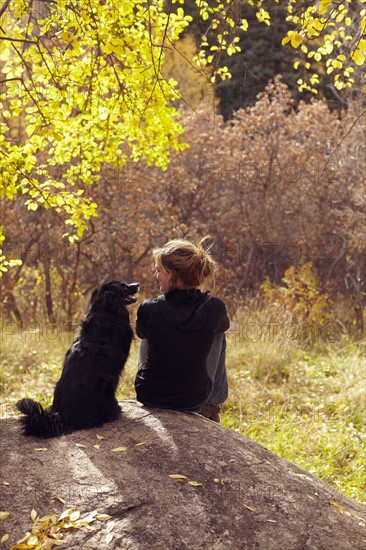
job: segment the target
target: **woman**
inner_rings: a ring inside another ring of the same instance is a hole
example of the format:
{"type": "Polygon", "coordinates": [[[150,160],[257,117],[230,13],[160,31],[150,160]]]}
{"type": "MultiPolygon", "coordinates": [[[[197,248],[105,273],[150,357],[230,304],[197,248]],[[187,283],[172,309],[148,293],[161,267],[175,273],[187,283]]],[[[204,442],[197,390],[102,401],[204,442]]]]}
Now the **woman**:
{"type": "Polygon", "coordinates": [[[137,400],[148,406],[198,412],[214,420],[219,421],[219,405],[227,399],[228,389],[225,362],[225,331],[230,327],[224,301],[201,290],[213,283],[217,266],[208,251],[203,246],[205,238],[196,245],[188,241],[176,239],[153,251],[155,262],[155,273],[162,295],[157,298],[145,301],[140,306],[137,314],[136,331],[141,340],[138,371],[135,382],[137,400]]]}

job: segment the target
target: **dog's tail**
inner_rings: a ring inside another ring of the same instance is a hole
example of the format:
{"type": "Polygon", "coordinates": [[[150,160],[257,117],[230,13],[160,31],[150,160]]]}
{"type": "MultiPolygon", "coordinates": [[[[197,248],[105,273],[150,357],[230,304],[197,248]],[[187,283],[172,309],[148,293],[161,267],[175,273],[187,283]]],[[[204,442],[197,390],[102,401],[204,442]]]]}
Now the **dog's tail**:
{"type": "Polygon", "coordinates": [[[24,398],[17,402],[16,406],[25,416],[21,418],[22,428],[23,434],[29,436],[31,435],[45,438],[56,437],[68,433],[58,413],[46,410],[40,403],[28,398],[24,398]]]}

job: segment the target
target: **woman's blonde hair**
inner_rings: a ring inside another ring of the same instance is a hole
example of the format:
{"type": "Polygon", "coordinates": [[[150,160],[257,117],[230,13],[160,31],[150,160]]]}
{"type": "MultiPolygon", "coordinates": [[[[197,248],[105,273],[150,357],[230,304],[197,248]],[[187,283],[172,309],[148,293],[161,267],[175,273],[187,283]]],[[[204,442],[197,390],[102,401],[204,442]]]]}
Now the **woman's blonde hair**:
{"type": "Polygon", "coordinates": [[[213,287],[217,270],[217,264],[209,252],[212,245],[205,247],[204,244],[210,237],[205,237],[196,244],[186,240],[176,239],[170,241],[160,248],[154,249],[153,253],[155,260],[157,266],[164,269],[172,274],[172,283],[174,287],[179,277],[186,287],[208,289],[213,287]]]}

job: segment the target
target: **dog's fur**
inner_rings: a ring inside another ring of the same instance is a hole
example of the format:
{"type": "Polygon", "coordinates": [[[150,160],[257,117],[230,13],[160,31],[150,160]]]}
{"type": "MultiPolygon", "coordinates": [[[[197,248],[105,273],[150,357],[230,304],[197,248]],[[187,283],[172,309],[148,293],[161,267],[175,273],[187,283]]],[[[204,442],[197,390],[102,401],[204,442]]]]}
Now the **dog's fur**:
{"type": "Polygon", "coordinates": [[[65,356],[61,377],[55,386],[53,404],[49,409],[44,409],[40,403],[27,398],[18,401],[16,408],[26,416],[21,418],[24,434],[47,438],[58,436],[77,430],[99,426],[106,422],[116,420],[120,414],[120,408],[115,396],[120,376],[128,356],[133,335],[126,306],[136,301],[133,296],[138,290],[138,284],[134,283],[129,285],[114,281],[102,285],[93,292],[88,313],[82,322],[77,337],[65,356]]]}

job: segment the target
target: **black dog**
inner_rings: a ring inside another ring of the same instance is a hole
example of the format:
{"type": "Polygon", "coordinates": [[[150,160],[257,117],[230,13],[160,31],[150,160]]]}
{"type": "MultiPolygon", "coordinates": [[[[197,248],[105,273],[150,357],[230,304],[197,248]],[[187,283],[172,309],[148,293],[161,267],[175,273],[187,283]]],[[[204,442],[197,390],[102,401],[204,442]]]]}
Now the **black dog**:
{"type": "Polygon", "coordinates": [[[133,295],[139,290],[139,285],[135,283],[128,285],[117,281],[113,281],[102,285],[93,292],[88,313],[82,323],[77,337],[65,356],[61,377],[55,387],[52,407],[46,410],[36,401],[26,398],[19,401],[16,406],[26,416],[21,419],[24,434],[42,437],[55,437],[80,429],[92,428],[117,419],[120,414],[120,408],[115,397],[120,375],[127,360],[133,335],[126,306],[137,301],[133,295]]]}

